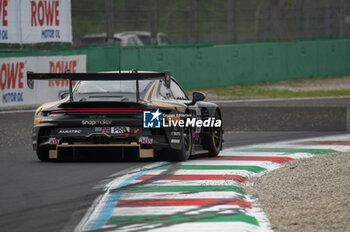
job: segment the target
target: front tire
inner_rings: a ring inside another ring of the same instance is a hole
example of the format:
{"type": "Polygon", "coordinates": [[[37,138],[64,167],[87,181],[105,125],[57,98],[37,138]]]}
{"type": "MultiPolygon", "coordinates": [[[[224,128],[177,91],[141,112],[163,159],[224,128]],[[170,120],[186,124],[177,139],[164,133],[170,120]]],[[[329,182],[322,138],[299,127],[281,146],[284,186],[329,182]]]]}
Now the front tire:
{"type": "Polygon", "coordinates": [[[181,140],[182,144],[182,145],[180,150],[173,150],[172,155],[173,161],[185,161],[189,158],[192,153],[192,132],[191,127],[190,127],[185,128],[184,126],[181,140]]]}
{"type": "MultiPolygon", "coordinates": [[[[214,157],[218,156],[219,153],[222,148],[222,135],[223,137],[222,123],[220,127],[215,127],[211,128],[211,131],[209,136],[206,141],[208,145],[209,155],[209,156],[214,157]]],[[[215,118],[217,120],[222,120],[218,111],[216,111],[215,118]]]]}

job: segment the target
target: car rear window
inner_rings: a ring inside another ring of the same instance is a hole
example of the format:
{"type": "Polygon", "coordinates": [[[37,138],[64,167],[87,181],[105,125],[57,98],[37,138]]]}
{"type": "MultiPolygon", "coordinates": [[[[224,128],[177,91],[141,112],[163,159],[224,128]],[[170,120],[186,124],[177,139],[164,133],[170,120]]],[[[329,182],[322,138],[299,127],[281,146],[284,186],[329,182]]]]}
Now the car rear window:
{"type": "MultiPolygon", "coordinates": [[[[137,81],[134,80],[130,81],[80,81],[77,86],[74,92],[77,93],[81,93],[85,94],[90,93],[136,93],[136,82],[137,81]]],[[[149,85],[154,81],[152,80],[140,80],[139,83],[139,91],[140,93],[145,91],[149,85]]]]}

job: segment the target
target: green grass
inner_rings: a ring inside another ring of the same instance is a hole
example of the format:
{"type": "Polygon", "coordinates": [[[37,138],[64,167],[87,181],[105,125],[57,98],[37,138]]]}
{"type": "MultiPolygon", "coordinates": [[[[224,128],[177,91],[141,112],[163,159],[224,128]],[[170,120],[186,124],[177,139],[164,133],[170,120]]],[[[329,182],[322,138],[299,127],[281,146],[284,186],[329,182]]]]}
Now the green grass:
{"type": "MultiPolygon", "coordinates": [[[[278,82],[264,82],[257,84],[245,84],[233,86],[218,87],[203,89],[198,89],[201,91],[219,96],[230,97],[253,98],[286,98],[319,97],[331,97],[350,96],[350,89],[331,89],[332,85],[336,86],[342,83],[343,79],[349,77],[339,76],[335,76],[331,77],[313,77],[305,79],[295,79],[278,82]],[[321,87],[321,84],[325,85],[325,83],[330,84],[330,89],[326,90],[318,89],[320,90],[313,90],[305,91],[306,87],[311,87],[315,85],[321,87]],[[281,89],[283,88],[289,88],[287,89],[281,89]],[[301,87],[304,90],[300,90],[301,87]]],[[[187,91],[188,95],[191,96],[193,91],[197,91],[195,89],[191,91],[187,91]]]]}
{"type": "Polygon", "coordinates": [[[221,87],[209,89],[214,91],[218,96],[246,97],[252,97],[275,98],[286,98],[309,97],[320,97],[341,96],[350,96],[350,90],[329,90],[321,91],[323,90],[311,91],[294,91],[286,90],[268,89],[264,88],[254,85],[239,85],[241,86],[221,87]]]}

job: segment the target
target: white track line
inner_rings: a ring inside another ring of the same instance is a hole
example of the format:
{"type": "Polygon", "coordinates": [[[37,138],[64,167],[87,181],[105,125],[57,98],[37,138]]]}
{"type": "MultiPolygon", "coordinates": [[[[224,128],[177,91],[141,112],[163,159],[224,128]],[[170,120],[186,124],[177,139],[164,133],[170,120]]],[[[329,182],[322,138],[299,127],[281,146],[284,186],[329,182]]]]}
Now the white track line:
{"type": "Polygon", "coordinates": [[[122,200],[132,200],[153,199],[193,199],[214,198],[237,198],[241,199],[245,198],[245,195],[238,193],[230,191],[212,191],[210,192],[195,192],[191,193],[187,192],[186,193],[182,192],[175,193],[173,192],[163,192],[141,193],[124,193],[121,197],[122,200]]]}
{"type": "Polygon", "coordinates": [[[251,156],[264,157],[283,157],[296,159],[299,158],[305,158],[312,157],[313,155],[309,153],[280,153],[270,152],[272,153],[266,152],[227,152],[223,154],[220,153],[220,156],[235,156],[241,157],[242,156],[247,157],[251,156]]]}
{"type": "Polygon", "coordinates": [[[172,225],[163,226],[159,227],[159,225],[145,225],[141,224],[118,228],[116,231],[131,231],[136,230],[143,231],[150,230],[153,232],[190,232],[199,231],[204,232],[208,231],[209,232],[218,231],[222,232],[226,231],[243,232],[262,232],[273,231],[266,229],[254,225],[242,222],[210,222],[198,223],[200,222],[192,223],[179,223],[172,225]]]}
{"type": "MultiPolygon", "coordinates": [[[[181,169],[171,173],[171,174],[176,175],[240,175],[246,177],[256,174],[253,172],[242,170],[190,170],[181,169]]],[[[148,175],[158,175],[164,172],[164,170],[154,170],[150,172],[149,171],[148,175]]]]}
{"type": "Polygon", "coordinates": [[[270,157],[272,156],[283,157],[287,155],[286,153],[282,152],[249,152],[235,151],[225,150],[227,151],[220,152],[219,157],[224,156],[266,156],[270,157]]]}
{"type": "Polygon", "coordinates": [[[332,99],[343,99],[350,98],[347,96],[342,96],[338,97],[311,97],[293,98],[268,98],[250,99],[241,99],[215,100],[211,102],[218,103],[229,103],[254,102],[267,102],[272,101],[270,102],[282,101],[307,100],[313,100],[332,99]]]}
{"type": "Polygon", "coordinates": [[[211,212],[216,214],[225,213],[233,214],[237,212],[237,209],[241,209],[241,207],[236,205],[218,205],[209,207],[195,206],[168,206],[146,207],[116,207],[113,212],[112,216],[125,216],[148,215],[173,215],[187,212],[188,215],[193,214],[197,214],[211,212]]]}
{"type": "Polygon", "coordinates": [[[185,165],[197,165],[201,166],[201,165],[205,166],[206,165],[225,166],[253,166],[268,167],[272,167],[277,166],[279,165],[275,163],[270,161],[257,161],[251,160],[253,161],[232,160],[191,160],[180,164],[185,165]]]}
{"type": "MultiPolygon", "coordinates": [[[[238,186],[238,187],[242,185],[243,184],[237,181],[231,180],[227,179],[229,180],[163,180],[153,181],[150,183],[145,184],[142,186],[174,186],[199,185],[203,186],[208,185],[231,185],[238,186]]],[[[141,180],[137,180],[132,183],[140,183],[143,181],[141,180]]]]}
{"type": "MultiPolygon", "coordinates": [[[[275,144],[277,145],[273,145],[266,147],[262,147],[265,148],[269,148],[276,149],[280,148],[287,149],[315,149],[319,150],[326,149],[330,149],[341,152],[341,151],[345,151],[349,150],[349,146],[330,145],[314,145],[290,144],[286,144],[280,145],[282,144],[275,144]]],[[[287,152],[285,153],[289,153],[291,152],[287,152]]],[[[258,153],[257,151],[256,153],[258,153]]]]}
{"type": "Polygon", "coordinates": [[[33,113],[36,111],[34,110],[17,110],[5,111],[1,111],[0,109],[0,114],[5,114],[20,113],[28,113],[29,112],[33,113]]]}

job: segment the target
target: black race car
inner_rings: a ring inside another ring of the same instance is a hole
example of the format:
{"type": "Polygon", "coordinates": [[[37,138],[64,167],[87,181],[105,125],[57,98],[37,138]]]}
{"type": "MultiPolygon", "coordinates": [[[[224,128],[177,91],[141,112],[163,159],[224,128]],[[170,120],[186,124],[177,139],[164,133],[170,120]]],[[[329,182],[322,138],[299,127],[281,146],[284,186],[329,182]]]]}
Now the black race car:
{"type": "Polygon", "coordinates": [[[92,152],[98,156],[100,152],[111,152],[116,155],[120,154],[124,156],[135,153],[141,158],[151,158],[157,155],[164,155],[167,160],[183,161],[188,159],[190,155],[206,152],[211,156],[217,156],[222,148],[223,138],[223,131],[221,121],[221,113],[219,108],[215,103],[204,102],[205,94],[195,91],[191,101],[169,72],[139,72],[133,71],[94,73],[72,73],[68,72],[56,74],[27,72],[27,83],[30,89],[34,87],[34,80],[43,80],[56,79],[69,80],[69,92],[61,95],[62,100],[41,105],[35,112],[33,134],[33,147],[41,161],[64,158],[68,156],[75,158],[80,156],[87,152],[92,152]]]}

